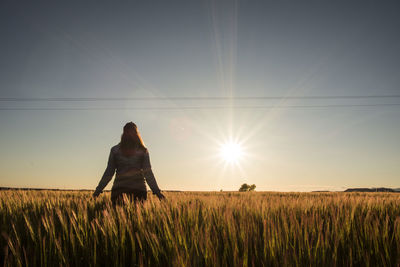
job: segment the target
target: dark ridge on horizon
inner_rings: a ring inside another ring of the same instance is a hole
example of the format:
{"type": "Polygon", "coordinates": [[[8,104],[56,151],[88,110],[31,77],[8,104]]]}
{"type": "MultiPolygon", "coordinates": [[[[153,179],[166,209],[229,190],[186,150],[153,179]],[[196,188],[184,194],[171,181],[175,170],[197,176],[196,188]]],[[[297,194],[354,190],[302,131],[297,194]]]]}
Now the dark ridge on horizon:
{"type": "Polygon", "coordinates": [[[396,189],[380,187],[381,188],[350,188],[345,190],[344,192],[389,192],[400,193],[400,188],[396,188],[396,189]]]}

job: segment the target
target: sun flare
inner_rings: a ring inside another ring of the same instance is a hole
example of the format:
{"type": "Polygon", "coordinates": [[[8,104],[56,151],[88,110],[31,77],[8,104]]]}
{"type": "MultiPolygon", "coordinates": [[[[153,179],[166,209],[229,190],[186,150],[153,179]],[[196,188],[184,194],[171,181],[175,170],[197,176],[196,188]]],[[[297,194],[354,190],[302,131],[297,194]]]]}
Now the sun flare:
{"type": "Polygon", "coordinates": [[[220,154],[222,159],[229,163],[236,163],[239,161],[243,154],[242,149],[240,144],[232,142],[227,143],[223,144],[222,144],[220,148],[220,154]]]}

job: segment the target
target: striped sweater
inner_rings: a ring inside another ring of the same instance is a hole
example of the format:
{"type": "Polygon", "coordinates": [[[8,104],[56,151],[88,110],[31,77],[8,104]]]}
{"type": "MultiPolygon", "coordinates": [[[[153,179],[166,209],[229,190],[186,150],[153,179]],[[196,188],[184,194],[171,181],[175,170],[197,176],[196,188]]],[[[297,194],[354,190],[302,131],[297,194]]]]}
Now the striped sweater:
{"type": "Polygon", "coordinates": [[[116,171],[116,176],[111,190],[128,189],[146,191],[145,180],[154,194],[160,193],[160,191],[151,168],[150,160],[148,151],[137,151],[134,155],[126,157],[121,153],[119,144],[112,147],[109,156],[107,167],[95,191],[95,194],[100,194],[113,177],[116,171]]]}

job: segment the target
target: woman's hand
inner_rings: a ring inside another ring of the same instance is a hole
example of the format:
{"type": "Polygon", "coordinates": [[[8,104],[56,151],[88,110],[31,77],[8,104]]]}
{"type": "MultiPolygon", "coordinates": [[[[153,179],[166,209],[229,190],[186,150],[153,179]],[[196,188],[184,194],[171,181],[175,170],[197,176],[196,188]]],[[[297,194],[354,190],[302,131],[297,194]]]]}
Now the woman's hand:
{"type": "Polygon", "coordinates": [[[165,199],[165,196],[160,192],[156,193],[156,194],[160,201],[161,200],[165,199]]]}

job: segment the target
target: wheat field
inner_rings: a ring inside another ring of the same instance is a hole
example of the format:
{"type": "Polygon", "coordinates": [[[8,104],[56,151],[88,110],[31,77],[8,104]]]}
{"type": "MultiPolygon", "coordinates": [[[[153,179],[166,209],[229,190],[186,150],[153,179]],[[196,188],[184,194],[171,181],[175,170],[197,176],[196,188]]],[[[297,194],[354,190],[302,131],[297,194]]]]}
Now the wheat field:
{"type": "Polygon", "coordinates": [[[390,193],[290,193],[256,192],[241,193],[231,192],[166,192],[166,200],[160,201],[152,195],[145,203],[131,203],[127,201],[122,205],[115,208],[111,205],[109,192],[93,200],[90,192],[68,191],[0,191],[1,265],[6,266],[361,266],[400,266],[400,194],[390,193]]]}

